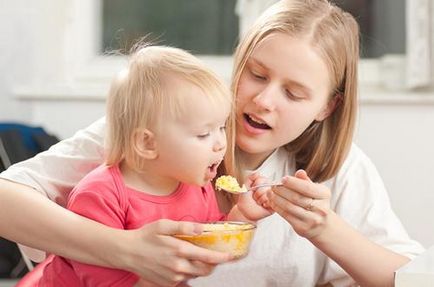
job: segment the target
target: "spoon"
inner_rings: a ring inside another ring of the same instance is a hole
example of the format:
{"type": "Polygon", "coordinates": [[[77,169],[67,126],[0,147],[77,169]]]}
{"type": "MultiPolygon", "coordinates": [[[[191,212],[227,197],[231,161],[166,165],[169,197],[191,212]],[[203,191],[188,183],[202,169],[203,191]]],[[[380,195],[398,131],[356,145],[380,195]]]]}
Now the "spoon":
{"type": "Polygon", "coordinates": [[[283,184],[280,182],[275,182],[273,183],[267,183],[255,185],[248,188],[244,185],[240,187],[239,186],[237,190],[232,189],[228,189],[220,186],[216,186],[217,190],[221,190],[229,193],[236,194],[240,194],[245,193],[249,191],[253,191],[257,189],[258,188],[276,186],[280,186],[283,184]]]}

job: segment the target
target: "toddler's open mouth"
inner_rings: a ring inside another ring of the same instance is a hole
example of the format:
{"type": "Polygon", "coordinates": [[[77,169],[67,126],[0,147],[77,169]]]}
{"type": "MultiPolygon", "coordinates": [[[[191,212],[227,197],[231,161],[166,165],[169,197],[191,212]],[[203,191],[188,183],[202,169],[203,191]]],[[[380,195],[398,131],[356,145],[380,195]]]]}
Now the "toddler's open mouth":
{"type": "Polygon", "coordinates": [[[221,161],[220,159],[219,161],[214,163],[209,166],[208,167],[209,171],[212,173],[215,171],[216,172],[219,165],[220,165],[221,161]]]}
{"type": "Polygon", "coordinates": [[[208,166],[207,172],[208,176],[206,176],[210,178],[210,179],[214,178],[217,174],[217,169],[220,164],[222,161],[222,159],[221,159],[216,162],[215,162],[208,166]]]}

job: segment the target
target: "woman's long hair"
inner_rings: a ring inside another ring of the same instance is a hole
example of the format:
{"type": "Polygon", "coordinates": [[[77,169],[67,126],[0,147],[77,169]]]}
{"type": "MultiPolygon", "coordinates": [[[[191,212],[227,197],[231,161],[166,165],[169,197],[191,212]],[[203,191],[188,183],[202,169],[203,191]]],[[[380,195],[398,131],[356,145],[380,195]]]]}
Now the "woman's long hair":
{"type": "Polygon", "coordinates": [[[247,60],[258,45],[270,34],[276,32],[283,33],[296,38],[310,39],[310,43],[327,65],[332,79],[330,94],[330,100],[336,101],[337,105],[334,111],[325,119],[319,122],[315,121],[296,139],[285,146],[288,151],[295,155],[296,167],[305,169],[308,174],[314,181],[321,182],[335,176],[342,165],[351,146],[357,114],[357,70],[359,55],[359,28],[357,23],[351,15],[333,4],[325,0],[282,0],[269,8],[261,15],[239,44],[235,53],[232,92],[236,98],[239,81],[247,60]]]}

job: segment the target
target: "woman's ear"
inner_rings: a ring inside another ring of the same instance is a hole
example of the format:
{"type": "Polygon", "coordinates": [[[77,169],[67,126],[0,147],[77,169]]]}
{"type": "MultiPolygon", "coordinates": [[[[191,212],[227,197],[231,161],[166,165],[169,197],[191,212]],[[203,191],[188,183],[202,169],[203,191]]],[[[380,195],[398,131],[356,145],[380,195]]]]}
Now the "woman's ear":
{"type": "Polygon", "coordinates": [[[147,129],[139,129],[134,133],[133,138],[134,150],[139,156],[145,159],[150,159],[148,160],[156,159],[158,155],[156,140],[155,136],[153,132],[147,129]]]}
{"type": "Polygon", "coordinates": [[[341,93],[336,93],[334,97],[330,100],[326,106],[318,115],[318,116],[314,119],[319,122],[324,120],[332,114],[341,103],[343,99],[343,98],[341,93]]]}

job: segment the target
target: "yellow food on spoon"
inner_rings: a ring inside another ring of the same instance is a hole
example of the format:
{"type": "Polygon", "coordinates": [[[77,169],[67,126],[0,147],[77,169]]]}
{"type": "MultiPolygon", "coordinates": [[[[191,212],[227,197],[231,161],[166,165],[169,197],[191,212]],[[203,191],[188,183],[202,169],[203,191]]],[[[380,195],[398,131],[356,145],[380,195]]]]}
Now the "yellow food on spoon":
{"type": "Polygon", "coordinates": [[[233,177],[228,175],[224,175],[217,178],[215,185],[216,185],[216,189],[221,190],[223,190],[232,193],[242,193],[247,191],[247,188],[244,186],[246,185],[240,186],[235,177],[233,177]]]}

